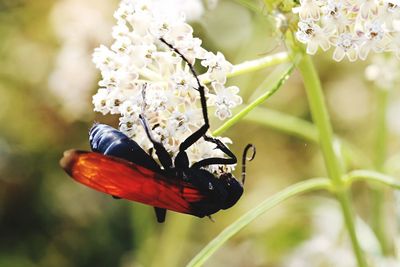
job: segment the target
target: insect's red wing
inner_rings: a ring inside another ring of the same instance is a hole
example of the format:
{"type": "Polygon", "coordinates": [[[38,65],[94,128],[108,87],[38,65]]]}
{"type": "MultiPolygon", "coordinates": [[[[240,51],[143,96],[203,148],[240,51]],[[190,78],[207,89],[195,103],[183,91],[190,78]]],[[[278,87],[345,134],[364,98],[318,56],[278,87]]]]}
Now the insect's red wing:
{"type": "Polygon", "coordinates": [[[60,164],[69,175],[77,181],[98,191],[118,197],[142,203],[156,207],[167,209],[182,213],[191,213],[191,203],[200,201],[204,198],[203,194],[189,183],[175,179],[169,179],[151,170],[127,161],[117,158],[103,155],[99,153],[73,150],[69,150],[64,153],[64,157],[61,159],[60,164]]]}

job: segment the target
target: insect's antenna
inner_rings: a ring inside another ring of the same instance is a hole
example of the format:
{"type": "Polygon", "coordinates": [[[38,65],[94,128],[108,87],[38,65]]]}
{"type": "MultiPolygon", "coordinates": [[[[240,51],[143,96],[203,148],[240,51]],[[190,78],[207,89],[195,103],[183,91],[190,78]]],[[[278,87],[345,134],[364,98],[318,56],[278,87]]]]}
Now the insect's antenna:
{"type": "Polygon", "coordinates": [[[207,111],[207,107],[205,95],[205,90],[203,85],[201,84],[197,74],[194,68],[194,67],[184,55],[177,49],[163,38],[160,38],[160,41],[166,45],[177,54],[182,58],[182,60],[186,62],[192,74],[195,78],[198,86],[198,90],[200,94],[200,98],[201,102],[203,117],[206,125],[209,125],[209,123],[207,111]]]}
{"type": "Polygon", "coordinates": [[[256,148],[254,145],[250,144],[248,144],[245,148],[243,152],[242,161],[242,184],[244,184],[246,176],[246,161],[250,161],[253,160],[256,154],[256,148]],[[252,149],[252,155],[249,157],[247,157],[247,155],[250,149],[252,149]]]}
{"type": "Polygon", "coordinates": [[[142,104],[142,109],[141,113],[144,114],[147,104],[146,103],[146,93],[147,83],[144,83],[142,89],[141,93],[142,95],[142,99],[143,103],[142,104]]]}

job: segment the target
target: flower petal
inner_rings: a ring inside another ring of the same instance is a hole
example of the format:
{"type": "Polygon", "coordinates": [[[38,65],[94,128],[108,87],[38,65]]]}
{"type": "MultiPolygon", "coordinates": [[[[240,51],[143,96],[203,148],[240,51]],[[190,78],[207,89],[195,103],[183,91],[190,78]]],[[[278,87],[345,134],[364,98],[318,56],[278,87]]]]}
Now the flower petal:
{"type": "Polygon", "coordinates": [[[334,60],[339,62],[340,61],[344,58],[345,54],[345,52],[342,48],[338,47],[337,46],[334,52],[333,57],[334,60]]]}

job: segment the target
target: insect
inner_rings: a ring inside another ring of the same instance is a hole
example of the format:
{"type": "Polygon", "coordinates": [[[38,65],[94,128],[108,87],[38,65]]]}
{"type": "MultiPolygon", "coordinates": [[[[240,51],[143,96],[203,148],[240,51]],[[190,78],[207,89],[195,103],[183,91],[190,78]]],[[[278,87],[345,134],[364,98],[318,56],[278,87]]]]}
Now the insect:
{"type": "Polygon", "coordinates": [[[98,191],[108,194],[116,198],[120,198],[143,203],[154,207],[158,222],[164,222],[167,210],[193,215],[199,217],[209,216],[222,209],[227,209],[233,206],[243,194],[243,185],[246,174],[246,161],[255,158],[255,147],[249,143],[244,149],[242,160],[242,182],[236,180],[230,172],[224,172],[218,177],[204,168],[210,165],[219,164],[237,164],[237,157],[220,140],[206,135],[209,125],[204,87],[201,84],[193,67],[185,57],[178,50],[161,38],[160,41],[174,51],[189,67],[191,72],[196,79],[201,102],[204,124],[180,144],[179,151],[174,160],[170,156],[163,144],[155,140],[146,118],[143,113],[138,116],[140,120],[160,162],[161,166],[134,141],[121,132],[105,124],[94,124],[89,133],[89,140],[92,152],[73,150],[66,151],[59,164],[75,180],[98,191]],[[216,149],[223,151],[229,158],[221,158],[215,157],[203,159],[189,166],[189,161],[186,150],[201,138],[216,145],[216,149]],[[247,154],[252,149],[252,154],[249,158],[247,154]]]}

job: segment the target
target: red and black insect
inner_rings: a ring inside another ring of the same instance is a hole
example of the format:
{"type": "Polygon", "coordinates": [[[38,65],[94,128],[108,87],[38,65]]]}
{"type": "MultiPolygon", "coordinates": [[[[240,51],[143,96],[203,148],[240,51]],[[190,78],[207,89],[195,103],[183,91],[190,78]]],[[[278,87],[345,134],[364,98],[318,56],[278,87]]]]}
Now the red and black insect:
{"type": "Polygon", "coordinates": [[[181,53],[163,39],[159,40],[169,47],[187,63],[197,82],[204,120],[204,125],[192,134],[180,144],[178,153],[173,161],[162,143],[158,142],[153,138],[151,130],[144,115],[139,115],[147,136],[152,143],[156,154],[162,167],[134,141],[121,132],[107,125],[101,124],[94,124],[89,133],[89,140],[92,152],[69,150],[65,152],[60,164],[69,175],[77,181],[101,192],[111,195],[115,198],[121,198],[143,203],[154,207],[158,222],[164,222],[167,210],[193,215],[199,217],[209,216],[222,209],[227,209],[233,206],[243,194],[243,184],[245,180],[245,172],[246,160],[252,160],[255,155],[255,147],[249,143],[244,150],[242,160],[242,182],[235,179],[231,173],[223,173],[220,178],[203,168],[210,165],[221,164],[225,165],[237,163],[237,157],[219,140],[206,135],[209,125],[204,87],[201,84],[193,67],[181,53]],[[219,158],[215,157],[203,159],[189,166],[189,161],[186,150],[201,138],[216,145],[216,149],[223,151],[229,158],[219,158]],[[251,157],[247,159],[247,153],[251,148],[253,152],[251,157]]]}

